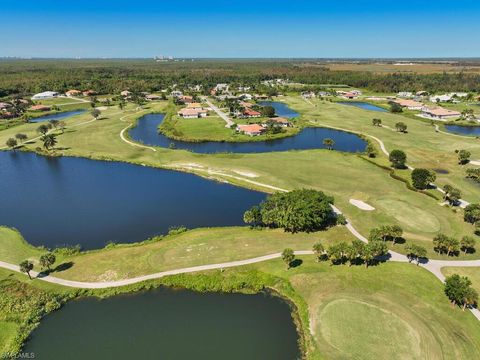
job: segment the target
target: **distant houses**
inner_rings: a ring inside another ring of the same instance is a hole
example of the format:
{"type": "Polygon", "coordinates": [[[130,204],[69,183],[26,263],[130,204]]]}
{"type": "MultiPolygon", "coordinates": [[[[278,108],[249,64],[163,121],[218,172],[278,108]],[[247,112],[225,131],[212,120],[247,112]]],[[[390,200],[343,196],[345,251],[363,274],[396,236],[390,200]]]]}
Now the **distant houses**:
{"type": "Polygon", "coordinates": [[[457,111],[443,108],[439,107],[435,108],[424,107],[422,110],[422,115],[425,117],[432,119],[442,120],[446,120],[460,117],[461,113],[457,111]]]}
{"type": "Polygon", "coordinates": [[[426,106],[422,103],[414,100],[406,99],[400,99],[391,101],[401,106],[410,110],[417,110],[417,111],[421,110],[426,106]]]}
{"type": "Polygon", "coordinates": [[[358,98],[361,94],[362,93],[358,90],[353,90],[349,91],[337,91],[337,95],[345,99],[351,100],[354,99],[358,98]]]}
{"type": "Polygon", "coordinates": [[[73,97],[82,95],[82,92],[79,90],[72,89],[67,91],[66,91],[65,95],[68,97],[73,97]]]}
{"type": "Polygon", "coordinates": [[[237,125],[236,131],[243,133],[250,136],[256,136],[260,135],[266,131],[265,127],[262,126],[258,124],[250,124],[246,125],[237,125]]]}
{"type": "Polygon", "coordinates": [[[184,108],[179,111],[178,111],[177,115],[183,117],[181,118],[190,119],[199,118],[203,118],[207,116],[207,110],[205,109],[188,108],[184,108]]]}
{"type": "Polygon", "coordinates": [[[30,98],[33,100],[51,99],[59,96],[59,93],[54,91],[46,91],[34,95],[30,98]]]}
{"type": "Polygon", "coordinates": [[[274,117],[272,118],[271,118],[267,121],[273,122],[280,126],[285,127],[289,127],[290,125],[290,123],[288,119],[281,117],[274,117]]]}

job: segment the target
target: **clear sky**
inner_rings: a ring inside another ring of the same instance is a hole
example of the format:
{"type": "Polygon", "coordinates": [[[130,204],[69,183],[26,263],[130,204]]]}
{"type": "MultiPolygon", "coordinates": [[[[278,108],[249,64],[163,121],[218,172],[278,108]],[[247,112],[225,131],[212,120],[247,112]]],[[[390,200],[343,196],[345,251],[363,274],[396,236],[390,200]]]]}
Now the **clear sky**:
{"type": "Polygon", "coordinates": [[[284,0],[197,1],[191,0],[129,0],[0,0],[0,56],[47,57],[151,57],[157,55],[172,55],[176,57],[480,57],[480,0],[435,0],[382,0],[332,0],[328,1],[284,0]]]}

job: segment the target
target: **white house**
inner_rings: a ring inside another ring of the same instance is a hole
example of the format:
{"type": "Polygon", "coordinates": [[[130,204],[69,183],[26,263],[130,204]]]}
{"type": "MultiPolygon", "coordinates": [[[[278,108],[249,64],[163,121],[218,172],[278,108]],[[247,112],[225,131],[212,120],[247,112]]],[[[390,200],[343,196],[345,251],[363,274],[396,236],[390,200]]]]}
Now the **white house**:
{"type": "Polygon", "coordinates": [[[31,99],[34,100],[48,99],[57,97],[59,94],[58,92],[50,91],[47,91],[33,95],[31,99]]]}
{"type": "Polygon", "coordinates": [[[177,114],[177,115],[187,119],[200,118],[206,117],[207,115],[207,110],[201,109],[195,109],[183,108],[185,109],[181,109],[177,114]]]}
{"type": "Polygon", "coordinates": [[[401,99],[392,101],[403,107],[405,107],[409,109],[410,110],[421,110],[423,109],[425,105],[423,103],[415,101],[416,100],[406,99],[401,99]]]}
{"type": "Polygon", "coordinates": [[[438,102],[448,102],[452,100],[452,96],[447,94],[443,95],[435,95],[430,97],[429,99],[430,101],[435,103],[438,102]]]}
{"type": "Polygon", "coordinates": [[[404,98],[409,98],[413,97],[413,93],[411,92],[399,92],[397,95],[397,97],[404,98]]]}
{"type": "Polygon", "coordinates": [[[244,93],[239,95],[238,94],[238,98],[242,100],[252,100],[253,98],[252,94],[244,93]]]}

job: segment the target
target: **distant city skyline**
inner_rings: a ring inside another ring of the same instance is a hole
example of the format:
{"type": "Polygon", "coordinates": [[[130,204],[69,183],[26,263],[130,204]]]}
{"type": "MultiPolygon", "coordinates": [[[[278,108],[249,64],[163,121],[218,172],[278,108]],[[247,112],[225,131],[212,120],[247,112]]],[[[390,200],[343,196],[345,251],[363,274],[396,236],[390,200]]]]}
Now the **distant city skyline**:
{"type": "Polygon", "coordinates": [[[31,0],[3,0],[0,39],[0,57],[71,58],[151,58],[162,55],[180,58],[438,58],[480,57],[480,47],[475,37],[480,33],[480,5],[478,1],[463,0],[453,3],[441,0],[389,2],[376,0],[363,2],[348,0],[340,2],[268,0],[256,1],[246,0],[238,4],[215,0],[202,2],[187,0],[180,2],[146,0],[139,2],[120,0],[69,2],[46,0],[40,2],[31,0]]]}

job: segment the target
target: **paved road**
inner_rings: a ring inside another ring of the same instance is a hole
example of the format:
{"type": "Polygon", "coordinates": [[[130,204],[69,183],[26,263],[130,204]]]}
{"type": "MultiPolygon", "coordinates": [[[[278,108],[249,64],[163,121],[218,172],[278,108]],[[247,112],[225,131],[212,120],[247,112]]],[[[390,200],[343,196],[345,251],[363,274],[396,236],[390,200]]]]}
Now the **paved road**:
{"type": "Polygon", "coordinates": [[[228,115],[223,112],[216,106],[206,97],[201,98],[207,103],[209,107],[213,109],[217,114],[217,115],[223,119],[226,123],[225,127],[228,128],[230,128],[234,123],[229,117],[228,115]]]}

